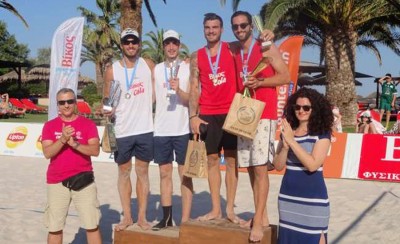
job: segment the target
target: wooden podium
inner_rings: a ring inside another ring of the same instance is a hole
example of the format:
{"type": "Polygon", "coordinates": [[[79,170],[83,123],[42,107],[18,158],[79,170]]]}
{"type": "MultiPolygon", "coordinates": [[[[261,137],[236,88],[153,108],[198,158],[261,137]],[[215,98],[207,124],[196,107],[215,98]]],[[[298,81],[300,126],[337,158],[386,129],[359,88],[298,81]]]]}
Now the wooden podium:
{"type": "MultiPolygon", "coordinates": [[[[224,219],[204,222],[194,221],[190,221],[183,224],[179,227],[171,227],[157,231],[150,230],[146,231],[141,230],[137,225],[132,226],[123,231],[118,232],[114,231],[114,244],[205,244],[203,243],[212,244],[245,244],[250,243],[249,240],[250,230],[241,228],[237,225],[232,223],[224,219]]],[[[264,237],[259,244],[276,244],[277,240],[277,227],[274,225],[264,228],[264,237]]]]}
{"type": "Polygon", "coordinates": [[[159,231],[154,231],[150,230],[144,231],[138,225],[134,225],[129,227],[123,231],[114,231],[114,244],[173,244],[179,244],[179,227],[171,227],[163,229],[159,231]]]}
{"type": "MultiPolygon", "coordinates": [[[[250,229],[245,229],[238,226],[225,219],[215,220],[204,222],[194,221],[190,221],[181,225],[180,228],[179,240],[179,244],[201,244],[205,243],[210,244],[245,244],[249,243],[250,229]]],[[[258,243],[263,244],[276,244],[277,240],[277,229],[275,225],[264,228],[264,234],[263,239],[258,243]]]]}

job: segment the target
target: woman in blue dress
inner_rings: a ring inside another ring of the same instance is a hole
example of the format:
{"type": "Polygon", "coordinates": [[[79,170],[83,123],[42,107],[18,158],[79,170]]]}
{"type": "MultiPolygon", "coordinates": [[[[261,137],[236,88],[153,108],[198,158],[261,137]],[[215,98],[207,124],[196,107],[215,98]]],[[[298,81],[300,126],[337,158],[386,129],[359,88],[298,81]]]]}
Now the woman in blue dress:
{"type": "Polygon", "coordinates": [[[285,110],[285,117],[282,121],[281,130],[281,139],[277,148],[277,153],[274,159],[274,165],[277,170],[282,170],[286,165],[286,170],[282,182],[278,199],[279,217],[278,243],[292,244],[299,243],[315,244],[323,243],[327,243],[327,235],[330,212],[329,207],[329,200],[326,187],[323,176],[322,166],[327,156],[330,146],[331,130],[334,119],[330,104],[325,97],[313,89],[305,88],[301,88],[289,98],[285,110]]]}

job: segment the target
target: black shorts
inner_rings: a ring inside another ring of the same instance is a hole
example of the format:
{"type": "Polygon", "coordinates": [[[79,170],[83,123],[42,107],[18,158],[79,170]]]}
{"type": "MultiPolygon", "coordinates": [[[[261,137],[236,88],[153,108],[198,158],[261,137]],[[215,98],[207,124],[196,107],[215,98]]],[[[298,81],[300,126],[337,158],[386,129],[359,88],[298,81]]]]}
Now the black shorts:
{"type": "Polygon", "coordinates": [[[217,154],[221,151],[222,147],[226,150],[237,150],[237,137],[227,132],[222,129],[225,119],[227,115],[225,113],[220,115],[199,115],[200,118],[205,121],[208,122],[207,126],[207,130],[205,135],[201,135],[201,139],[205,141],[207,153],[207,155],[213,154],[217,154]]]}
{"type": "Polygon", "coordinates": [[[142,134],[137,135],[124,137],[122,138],[117,138],[117,144],[118,150],[114,154],[114,161],[118,164],[122,164],[126,163],[134,157],[145,162],[149,162],[153,160],[153,132],[142,134]]]}

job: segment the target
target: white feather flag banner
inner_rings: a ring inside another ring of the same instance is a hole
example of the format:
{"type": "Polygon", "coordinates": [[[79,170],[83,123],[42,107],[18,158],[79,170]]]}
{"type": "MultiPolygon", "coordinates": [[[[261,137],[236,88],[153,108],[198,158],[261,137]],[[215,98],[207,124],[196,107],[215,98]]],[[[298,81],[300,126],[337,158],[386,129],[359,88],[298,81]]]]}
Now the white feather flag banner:
{"type": "Polygon", "coordinates": [[[76,17],[67,20],[60,25],[55,32],[53,37],[51,49],[50,81],[49,88],[49,100],[48,119],[50,120],[58,116],[56,93],[62,88],[69,88],[77,92],[78,81],[82,43],[84,19],[83,17],[76,17]]]}

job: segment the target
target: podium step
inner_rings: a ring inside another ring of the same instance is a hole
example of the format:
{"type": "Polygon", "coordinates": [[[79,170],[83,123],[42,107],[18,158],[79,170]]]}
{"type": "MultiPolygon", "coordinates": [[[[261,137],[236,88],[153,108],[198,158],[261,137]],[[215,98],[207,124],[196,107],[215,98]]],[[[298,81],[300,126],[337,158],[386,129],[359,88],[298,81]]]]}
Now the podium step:
{"type": "MultiPolygon", "coordinates": [[[[179,240],[179,244],[205,244],[203,243],[212,244],[245,244],[249,243],[250,230],[241,228],[237,225],[232,223],[227,220],[215,220],[211,221],[204,222],[194,221],[190,221],[185,223],[180,226],[179,240]]],[[[277,240],[277,226],[273,225],[265,228],[264,233],[263,239],[258,243],[263,244],[276,244],[277,240]]]]}
{"type": "Polygon", "coordinates": [[[123,231],[114,231],[114,244],[179,244],[179,227],[171,227],[163,229],[159,231],[154,231],[150,230],[144,231],[138,225],[134,225],[129,227],[123,231]]]}

